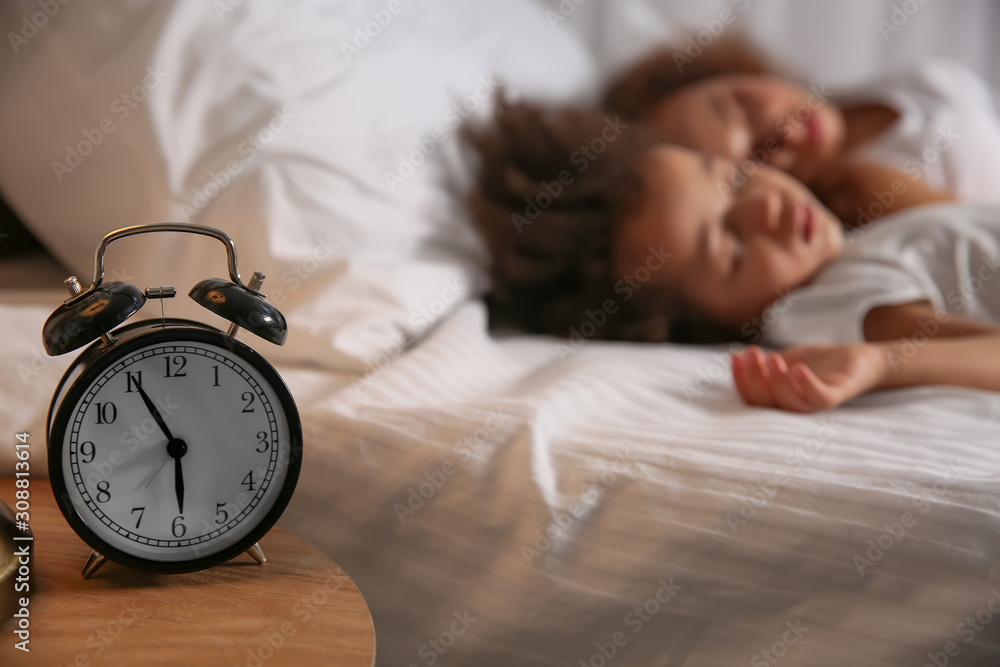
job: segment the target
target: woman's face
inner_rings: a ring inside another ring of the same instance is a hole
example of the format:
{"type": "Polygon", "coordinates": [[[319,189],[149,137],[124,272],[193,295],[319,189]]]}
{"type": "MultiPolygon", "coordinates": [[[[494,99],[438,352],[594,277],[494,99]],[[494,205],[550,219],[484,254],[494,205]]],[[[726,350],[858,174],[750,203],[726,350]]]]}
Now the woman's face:
{"type": "Polygon", "coordinates": [[[838,220],[814,198],[807,188],[781,171],[762,166],[735,188],[730,185],[736,165],[729,159],[676,146],[662,145],[650,149],[639,162],[644,194],[641,204],[617,227],[614,242],[614,264],[617,275],[632,275],[655,252],[670,257],[651,273],[650,283],[669,289],[691,306],[719,324],[738,326],[751,320],[788,291],[806,285],[823,265],[841,253],[844,234],[838,220]]]}
{"type": "Polygon", "coordinates": [[[787,172],[807,184],[818,176],[825,166],[832,163],[843,141],[844,119],[838,108],[829,104],[821,91],[804,89],[775,76],[752,74],[733,74],[713,77],[688,86],[670,95],[653,108],[648,120],[664,133],[667,141],[729,158],[739,164],[749,159],[754,165],[765,164],[787,172]]]}

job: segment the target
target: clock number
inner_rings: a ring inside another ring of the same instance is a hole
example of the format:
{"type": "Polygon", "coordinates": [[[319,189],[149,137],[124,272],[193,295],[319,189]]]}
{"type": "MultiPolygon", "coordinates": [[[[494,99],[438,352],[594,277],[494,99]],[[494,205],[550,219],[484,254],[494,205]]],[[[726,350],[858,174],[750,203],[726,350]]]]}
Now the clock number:
{"type": "Polygon", "coordinates": [[[171,358],[168,354],[164,358],[166,369],[164,378],[179,377],[186,377],[186,371],[182,370],[186,367],[187,358],[181,355],[177,355],[171,358]],[[176,366],[175,370],[171,371],[173,366],[176,366]]]}
{"type": "Polygon", "coordinates": [[[214,380],[212,386],[217,387],[221,386],[219,379],[219,365],[215,364],[217,365],[213,365],[214,380]]]}
{"type": "Polygon", "coordinates": [[[242,408],[242,413],[246,413],[255,412],[255,410],[252,406],[256,398],[255,394],[248,391],[243,393],[241,397],[243,401],[246,401],[246,405],[242,408]]]}
{"type": "Polygon", "coordinates": [[[100,503],[107,503],[110,499],[109,482],[105,480],[98,483],[97,488],[96,500],[100,503]]]}
{"type": "Polygon", "coordinates": [[[141,387],[142,381],[142,371],[126,371],[127,385],[126,393],[135,393],[137,387],[141,387]]]}
{"type": "Polygon", "coordinates": [[[92,463],[95,457],[95,447],[93,441],[85,441],[80,446],[80,454],[82,457],[81,462],[87,464],[92,463]]]}
{"type": "Polygon", "coordinates": [[[267,431],[259,431],[257,435],[260,447],[258,447],[255,451],[259,453],[265,452],[269,449],[270,445],[267,441],[267,431]]]}
{"type": "Polygon", "coordinates": [[[140,526],[141,520],[145,511],[145,507],[133,507],[130,514],[134,515],[137,511],[139,514],[135,527],[137,530],[140,526]]]}
{"type": "Polygon", "coordinates": [[[228,521],[229,517],[228,511],[225,509],[226,503],[217,503],[217,518],[215,522],[219,525],[223,525],[228,521]]]}
{"type": "Polygon", "coordinates": [[[117,408],[113,402],[97,402],[95,404],[97,411],[97,419],[96,424],[100,425],[113,423],[117,417],[117,408]]]}
{"type": "Polygon", "coordinates": [[[243,485],[247,488],[248,491],[254,491],[254,485],[253,481],[252,476],[253,471],[250,471],[243,479],[241,483],[243,485]]]}
{"type": "Polygon", "coordinates": [[[174,520],[171,527],[174,537],[179,538],[183,537],[186,533],[186,525],[182,522],[183,518],[183,515],[178,515],[174,520]]]}

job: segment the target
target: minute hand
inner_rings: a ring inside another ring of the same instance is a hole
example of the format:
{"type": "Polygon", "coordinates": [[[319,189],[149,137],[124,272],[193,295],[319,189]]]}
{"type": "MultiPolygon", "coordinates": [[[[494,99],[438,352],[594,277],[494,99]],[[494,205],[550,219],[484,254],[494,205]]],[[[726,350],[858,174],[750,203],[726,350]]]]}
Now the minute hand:
{"type": "Polygon", "coordinates": [[[163,433],[167,438],[169,442],[175,439],[152,400],[149,397],[140,384],[137,384],[136,387],[148,410],[163,433]]]}

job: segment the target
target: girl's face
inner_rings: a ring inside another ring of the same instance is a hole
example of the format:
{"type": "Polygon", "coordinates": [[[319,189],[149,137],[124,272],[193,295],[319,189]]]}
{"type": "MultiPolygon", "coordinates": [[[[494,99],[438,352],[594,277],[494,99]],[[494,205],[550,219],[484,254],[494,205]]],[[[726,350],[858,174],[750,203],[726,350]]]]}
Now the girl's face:
{"type": "Polygon", "coordinates": [[[614,242],[614,266],[617,275],[633,275],[641,265],[651,271],[650,283],[670,289],[688,304],[719,324],[739,327],[762,313],[766,307],[789,291],[807,284],[824,264],[839,255],[843,247],[843,230],[836,218],[814,198],[807,188],[781,171],[762,166],[733,188],[735,164],[729,159],[670,145],[653,147],[642,157],[639,167],[644,189],[644,200],[617,227],[614,242]],[[648,262],[654,252],[670,255],[665,262],[648,262]]]}
{"type": "Polygon", "coordinates": [[[738,163],[748,160],[786,171],[805,184],[813,181],[838,153],[844,137],[844,118],[838,108],[828,103],[821,89],[806,90],[778,77],[753,74],[733,74],[713,77],[688,86],[670,95],[653,108],[648,120],[664,133],[667,141],[691,148],[724,156],[738,163]]]}

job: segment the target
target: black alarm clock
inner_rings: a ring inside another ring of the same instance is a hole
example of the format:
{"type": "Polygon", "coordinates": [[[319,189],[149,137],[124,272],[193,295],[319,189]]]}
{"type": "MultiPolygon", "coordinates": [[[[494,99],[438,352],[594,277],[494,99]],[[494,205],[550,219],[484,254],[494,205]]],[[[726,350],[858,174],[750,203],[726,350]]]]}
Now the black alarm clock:
{"type": "Polygon", "coordinates": [[[74,531],[94,550],[82,574],[87,579],[108,559],[136,569],[167,573],[196,571],[225,562],[247,550],[260,564],[266,560],[257,542],[275,524],[293,494],[301,467],[302,428],[293,398],[279,374],[256,350],[234,338],[240,327],[274,344],[283,345],[288,330],[284,318],[259,290],[264,276],[257,272],[247,285],[240,280],[235,244],[223,231],[202,225],[163,223],[122,228],[106,235],[96,249],[94,282],[84,291],[74,276],[65,281],[72,295],[44,323],[43,340],[48,355],[61,355],[89,344],[60,379],[49,410],[47,436],[48,473],[59,508],[74,531]],[[230,280],[206,279],[195,285],[188,294],[198,303],[232,323],[226,333],[202,322],[167,317],[124,324],[149,299],[169,299],[177,293],[171,285],[142,289],[124,282],[103,282],[104,254],[108,244],[124,237],[151,232],[182,232],[211,236],[227,247],[230,280]]]}

